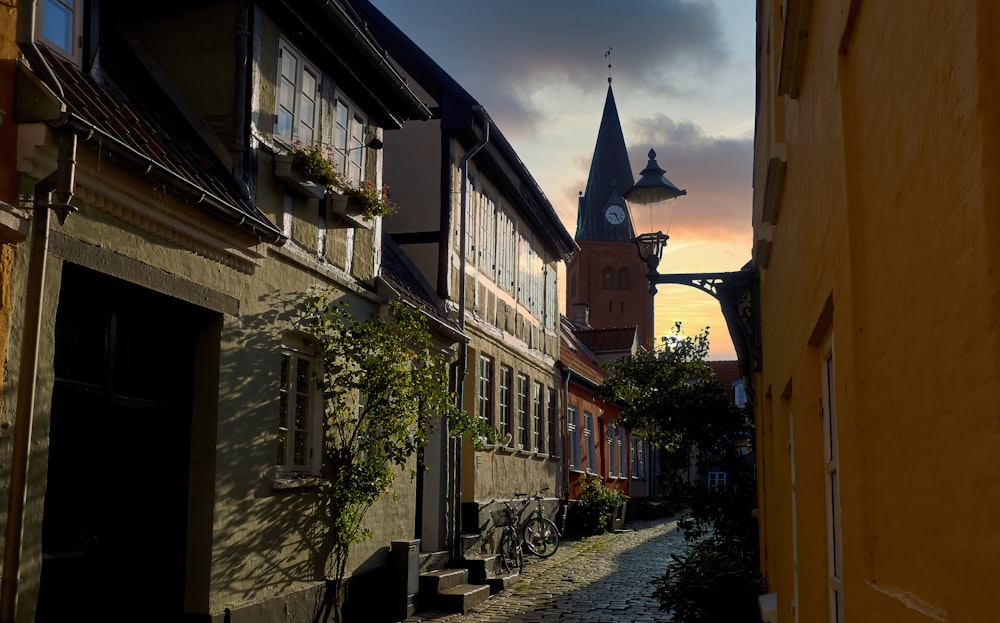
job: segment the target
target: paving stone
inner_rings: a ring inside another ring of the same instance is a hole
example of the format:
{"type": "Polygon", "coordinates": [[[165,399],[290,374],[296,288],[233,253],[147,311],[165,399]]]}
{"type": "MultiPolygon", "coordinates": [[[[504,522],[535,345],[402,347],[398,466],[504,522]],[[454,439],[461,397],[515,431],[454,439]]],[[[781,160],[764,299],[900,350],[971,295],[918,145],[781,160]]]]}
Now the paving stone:
{"type": "Polygon", "coordinates": [[[635,623],[658,623],[670,620],[668,614],[660,610],[658,601],[652,597],[652,581],[663,575],[671,553],[679,552],[684,543],[675,518],[630,523],[625,531],[563,542],[553,557],[542,559],[526,556],[523,576],[514,587],[491,597],[472,612],[464,614],[419,611],[401,623],[548,623],[552,622],[635,623]]]}

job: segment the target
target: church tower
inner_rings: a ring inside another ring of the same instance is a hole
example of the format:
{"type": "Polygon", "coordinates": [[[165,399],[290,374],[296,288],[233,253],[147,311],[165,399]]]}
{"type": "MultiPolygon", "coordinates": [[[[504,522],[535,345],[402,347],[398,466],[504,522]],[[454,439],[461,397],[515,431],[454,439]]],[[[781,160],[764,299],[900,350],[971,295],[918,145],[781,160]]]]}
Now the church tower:
{"type": "Polygon", "coordinates": [[[588,311],[590,327],[599,328],[637,327],[640,344],[646,346],[654,339],[653,300],[646,277],[646,264],[640,260],[633,240],[635,232],[631,215],[623,197],[633,185],[634,180],[609,77],[607,95],[586,188],[579,199],[575,238],[580,248],[567,267],[566,306],[568,316],[575,322],[580,323],[582,309],[588,311]]]}

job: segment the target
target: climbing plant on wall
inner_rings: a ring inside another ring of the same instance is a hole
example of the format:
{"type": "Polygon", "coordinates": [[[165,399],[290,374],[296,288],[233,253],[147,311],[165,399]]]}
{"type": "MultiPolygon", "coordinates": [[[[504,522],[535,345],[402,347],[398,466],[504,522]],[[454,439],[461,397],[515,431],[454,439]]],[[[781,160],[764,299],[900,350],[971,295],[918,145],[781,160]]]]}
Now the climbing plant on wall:
{"type": "Polygon", "coordinates": [[[333,292],[316,290],[306,299],[302,327],[311,339],[322,369],[315,379],[323,397],[325,422],[324,437],[324,491],[328,495],[332,578],[335,620],[340,620],[343,584],[351,545],[367,540],[373,535],[363,524],[364,515],[378,499],[392,491],[394,481],[408,471],[412,478],[420,468],[415,457],[425,443],[434,421],[448,422],[448,432],[455,437],[469,433],[472,441],[496,436],[484,423],[457,407],[455,394],[449,390],[447,354],[435,348],[425,318],[398,300],[389,304],[385,317],[375,316],[360,320],[354,318],[346,304],[333,301],[333,292]]]}

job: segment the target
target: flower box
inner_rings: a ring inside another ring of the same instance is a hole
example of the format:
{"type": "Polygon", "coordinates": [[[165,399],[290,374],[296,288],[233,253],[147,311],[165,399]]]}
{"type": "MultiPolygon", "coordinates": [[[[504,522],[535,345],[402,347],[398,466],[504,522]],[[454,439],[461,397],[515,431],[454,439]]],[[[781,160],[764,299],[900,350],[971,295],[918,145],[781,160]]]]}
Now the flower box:
{"type": "Polygon", "coordinates": [[[299,171],[293,168],[293,156],[289,154],[278,154],[274,156],[274,173],[276,177],[280,179],[292,188],[307,198],[323,199],[326,194],[327,188],[325,185],[308,179],[299,171]]]}
{"type": "Polygon", "coordinates": [[[360,209],[360,206],[346,195],[337,192],[331,189],[327,194],[325,201],[329,213],[335,217],[335,223],[331,223],[332,226],[336,226],[336,221],[346,228],[360,228],[369,229],[373,221],[364,216],[360,209]]]}

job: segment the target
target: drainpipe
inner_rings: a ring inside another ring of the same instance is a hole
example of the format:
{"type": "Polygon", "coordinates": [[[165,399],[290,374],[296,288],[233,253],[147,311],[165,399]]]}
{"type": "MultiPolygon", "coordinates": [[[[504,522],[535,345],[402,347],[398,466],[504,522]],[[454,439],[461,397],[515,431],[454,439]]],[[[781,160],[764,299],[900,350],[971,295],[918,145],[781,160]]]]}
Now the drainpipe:
{"type": "MultiPolygon", "coordinates": [[[[59,135],[59,151],[57,169],[35,185],[27,281],[23,302],[25,313],[22,337],[16,408],[11,455],[9,495],[3,552],[3,568],[0,580],[0,623],[13,623],[15,619],[27,484],[27,474],[37,377],[38,344],[40,335],[46,261],[49,233],[49,208],[55,210],[61,223],[75,208],[69,204],[74,192],[75,182],[77,135],[64,129],[59,135]],[[50,202],[55,192],[55,204],[50,202]]],[[[45,61],[34,42],[36,4],[35,0],[23,0],[18,3],[16,42],[46,83],[62,99],[63,92],[55,74],[45,61]]],[[[54,120],[64,124],[64,119],[54,120]]]]}
{"type": "Polygon", "coordinates": [[[236,30],[236,67],[234,103],[234,134],[232,148],[232,174],[234,182],[240,194],[243,199],[250,199],[251,194],[249,185],[244,174],[248,132],[246,123],[248,74],[250,70],[250,5],[246,2],[241,2],[236,30]]]}
{"type": "Polygon", "coordinates": [[[27,473],[37,376],[37,364],[44,290],[44,278],[49,237],[49,210],[55,210],[61,224],[68,214],[76,209],[68,204],[74,194],[75,180],[77,137],[73,132],[63,131],[59,135],[59,153],[57,169],[35,185],[27,282],[24,301],[25,310],[12,449],[10,484],[3,558],[3,576],[0,582],[0,623],[13,623],[15,619],[20,560],[27,486],[27,473]],[[54,193],[55,203],[50,203],[54,193]]]}
{"type": "MultiPolygon", "coordinates": [[[[467,242],[466,234],[467,224],[466,210],[467,206],[467,199],[466,195],[469,160],[477,154],[488,142],[491,122],[488,116],[479,104],[475,104],[472,111],[478,114],[482,122],[483,128],[481,140],[460,158],[460,216],[459,220],[460,254],[459,288],[458,297],[459,301],[458,320],[460,330],[464,333],[466,324],[465,319],[466,300],[465,281],[467,242]]],[[[461,488],[460,484],[461,472],[461,439],[448,440],[452,455],[454,494],[455,505],[453,522],[452,558],[457,560],[462,556],[460,538],[462,526],[461,517],[461,488]]],[[[461,345],[459,354],[457,386],[459,404],[464,405],[464,382],[468,372],[468,341],[461,345]]]]}
{"type": "Polygon", "coordinates": [[[560,431],[562,439],[563,456],[562,465],[562,481],[563,487],[562,496],[564,500],[562,522],[560,528],[565,534],[566,526],[566,519],[570,496],[570,465],[572,448],[570,448],[568,426],[568,418],[569,386],[572,374],[569,368],[563,367],[563,417],[561,418],[560,431]]]}

